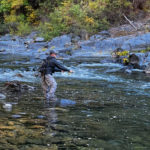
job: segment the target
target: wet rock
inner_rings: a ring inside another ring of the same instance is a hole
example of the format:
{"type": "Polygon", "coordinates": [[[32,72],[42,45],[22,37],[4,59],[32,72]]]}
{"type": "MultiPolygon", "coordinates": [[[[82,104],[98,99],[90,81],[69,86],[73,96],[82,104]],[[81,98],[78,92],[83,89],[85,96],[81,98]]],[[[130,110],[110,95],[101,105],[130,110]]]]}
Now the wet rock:
{"type": "Polygon", "coordinates": [[[145,33],[147,34],[140,35],[135,37],[135,36],[123,42],[122,47],[122,49],[130,50],[137,49],[144,49],[148,46],[150,46],[150,33],[145,33]]]}
{"type": "Polygon", "coordinates": [[[13,126],[8,126],[0,125],[0,130],[12,130],[17,129],[13,126]]]}
{"type": "Polygon", "coordinates": [[[47,122],[46,120],[38,119],[30,119],[32,120],[25,119],[21,119],[18,121],[27,125],[40,125],[44,126],[47,122]]]}
{"type": "Polygon", "coordinates": [[[6,96],[5,95],[0,93],[0,100],[6,99],[6,96]]]}
{"type": "Polygon", "coordinates": [[[150,62],[145,69],[146,70],[144,70],[146,74],[150,74],[150,62]]]}
{"type": "Polygon", "coordinates": [[[34,42],[35,41],[31,39],[26,41],[23,43],[26,45],[28,45],[34,42]]]}
{"type": "Polygon", "coordinates": [[[124,69],[123,71],[129,74],[133,73],[132,72],[132,70],[130,69],[124,69]]]}
{"type": "Polygon", "coordinates": [[[43,100],[43,97],[34,97],[31,99],[36,100],[43,100]]]}
{"type": "Polygon", "coordinates": [[[5,49],[1,49],[0,52],[1,54],[1,52],[5,52],[6,50],[5,49]]]}
{"type": "Polygon", "coordinates": [[[86,147],[87,146],[88,140],[83,139],[79,138],[74,138],[73,141],[77,146],[82,146],[86,147]]]}
{"type": "Polygon", "coordinates": [[[45,145],[46,144],[44,140],[39,138],[33,138],[35,139],[29,138],[27,140],[26,138],[26,143],[30,144],[41,145],[45,145]]]}
{"type": "Polygon", "coordinates": [[[60,50],[59,51],[59,55],[62,53],[68,55],[70,55],[71,57],[72,53],[72,50],[70,49],[66,49],[68,48],[60,50]]]}
{"type": "Polygon", "coordinates": [[[48,44],[50,48],[51,49],[55,50],[66,49],[66,47],[65,46],[69,43],[71,43],[71,36],[69,35],[62,35],[64,36],[57,37],[52,39],[48,44]]]}
{"type": "Polygon", "coordinates": [[[14,122],[12,121],[8,121],[7,125],[8,123],[8,126],[14,126],[14,122]]]}
{"type": "Polygon", "coordinates": [[[133,54],[129,55],[129,65],[130,65],[135,69],[140,69],[141,68],[139,64],[139,60],[140,61],[138,56],[136,54],[133,54]]]}
{"type": "Polygon", "coordinates": [[[23,75],[18,73],[19,74],[14,75],[17,77],[23,78],[24,76],[23,75]]]}
{"type": "Polygon", "coordinates": [[[7,111],[9,112],[12,111],[12,104],[8,103],[4,103],[6,104],[3,104],[3,108],[7,111]]]}
{"type": "Polygon", "coordinates": [[[72,36],[71,41],[73,43],[77,43],[80,39],[80,37],[78,36],[72,36]]]}
{"type": "Polygon", "coordinates": [[[15,119],[23,117],[20,115],[16,114],[11,116],[13,117],[11,118],[15,118],[15,119]]]}
{"type": "Polygon", "coordinates": [[[106,37],[110,37],[111,35],[109,31],[104,30],[104,31],[99,32],[98,34],[103,36],[106,37]]]}
{"type": "Polygon", "coordinates": [[[18,136],[20,137],[17,137],[9,139],[8,138],[8,142],[14,145],[25,144],[26,140],[26,136],[18,136]]]}
{"type": "Polygon", "coordinates": [[[29,91],[36,89],[35,88],[29,85],[21,83],[22,82],[17,81],[13,81],[11,82],[6,82],[5,85],[5,89],[13,92],[22,92],[26,90],[30,90],[29,91]]]}
{"type": "Polygon", "coordinates": [[[61,98],[60,103],[62,107],[71,106],[76,104],[76,102],[71,100],[66,99],[62,99],[61,98]]]}
{"type": "Polygon", "coordinates": [[[11,41],[12,39],[12,41],[16,41],[16,37],[12,37],[11,41]]]}
{"type": "Polygon", "coordinates": [[[38,115],[37,118],[40,119],[44,119],[46,117],[42,115],[38,115]]]}
{"type": "Polygon", "coordinates": [[[0,145],[0,149],[2,150],[6,149],[4,150],[8,149],[6,150],[10,149],[9,150],[11,149],[12,150],[17,150],[18,149],[16,145],[13,145],[9,143],[5,143],[7,144],[2,144],[0,145]]]}
{"type": "Polygon", "coordinates": [[[39,37],[35,38],[34,42],[44,42],[44,38],[42,37],[39,37]]]}
{"type": "Polygon", "coordinates": [[[48,146],[43,146],[39,145],[41,146],[35,145],[33,145],[29,147],[25,146],[27,147],[24,149],[29,150],[58,150],[58,149],[57,145],[52,144],[54,145],[48,144],[46,145],[48,146]]]}
{"type": "Polygon", "coordinates": [[[59,108],[60,107],[56,107],[54,108],[50,108],[47,110],[53,110],[58,111],[65,112],[69,111],[67,109],[59,108]]]}
{"type": "Polygon", "coordinates": [[[1,37],[0,36],[0,41],[4,41],[11,40],[12,36],[9,34],[7,34],[5,35],[1,37]]]}
{"type": "Polygon", "coordinates": [[[61,132],[68,133],[69,131],[62,125],[58,125],[54,126],[56,125],[51,125],[51,128],[54,130],[61,132]]]}
{"type": "Polygon", "coordinates": [[[34,125],[29,127],[31,129],[44,129],[46,127],[39,125],[34,125]]]}
{"type": "Polygon", "coordinates": [[[104,40],[106,38],[104,36],[100,35],[94,35],[90,37],[90,40],[93,40],[91,41],[96,40],[104,40]]]}

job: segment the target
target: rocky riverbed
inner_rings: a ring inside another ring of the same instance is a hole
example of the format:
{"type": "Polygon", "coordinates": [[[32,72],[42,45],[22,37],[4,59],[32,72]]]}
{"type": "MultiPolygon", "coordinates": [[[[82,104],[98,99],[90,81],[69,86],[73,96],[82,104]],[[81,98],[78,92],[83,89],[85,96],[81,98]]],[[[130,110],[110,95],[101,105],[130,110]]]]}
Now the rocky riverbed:
{"type": "Polygon", "coordinates": [[[37,37],[35,32],[24,38],[8,35],[6,35],[0,38],[0,115],[0,149],[28,150],[33,149],[37,150],[58,149],[78,149],[84,150],[95,149],[105,150],[115,149],[119,150],[126,149],[150,149],[150,138],[149,134],[150,128],[150,100],[150,83],[149,85],[150,76],[144,72],[149,63],[149,52],[148,48],[150,44],[149,38],[150,33],[143,33],[139,35],[129,35],[118,37],[112,37],[111,32],[105,31],[91,37],[86,41],[81,40],[80,37],[75,37],[70,34],[55,38],[51,41],[44,43],[43,38],[37,37]],[[55,77],[58,83],[58,88],[56,93],[57,99],[53,102],[47,103],[44,99],[40,84],[40,79],[37,75],[36,71],[42,59],[46,57],[50,49],[56,50],[63,59],[64,65],[74,70],[74,74],[62,73],[56,73],[55,77]],[[143,68],[134,68],[134,61],[140,66],[146,66],[143,68]],[[130,58],[129,61],[127,65],[123,62],[126,58],[130,58]],[[128,57],[134,54],[138,57],[128,57]]]}

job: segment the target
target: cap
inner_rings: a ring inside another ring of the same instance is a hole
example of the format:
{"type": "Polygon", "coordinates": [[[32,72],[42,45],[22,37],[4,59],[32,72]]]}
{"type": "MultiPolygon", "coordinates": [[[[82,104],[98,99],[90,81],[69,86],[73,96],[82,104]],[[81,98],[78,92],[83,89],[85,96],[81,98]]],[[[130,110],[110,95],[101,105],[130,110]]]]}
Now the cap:
{"type": "Polygon", "coordinates": [[[50,56],[52,54],[57,54],[57,52],[53,50],[51,50],[50,52],[50,56]]]}

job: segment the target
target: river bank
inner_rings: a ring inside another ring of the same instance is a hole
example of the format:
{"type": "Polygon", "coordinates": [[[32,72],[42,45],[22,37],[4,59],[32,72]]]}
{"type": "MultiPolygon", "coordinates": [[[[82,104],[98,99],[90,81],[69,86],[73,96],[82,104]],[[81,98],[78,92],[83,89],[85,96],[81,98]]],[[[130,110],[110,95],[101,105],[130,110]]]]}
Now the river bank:
{"type": "MultiPolygon", "coordinates": [[[[124,51],[128,51],[132,54],[133,53],[141,53],[145,50],[146,55],[149,55],[149,50],[147,50],[150,46],[150,31],[149,33],[150,27],[149,18],[146,19],[135,23],[133,24],[136,26],[137,30],[135,30],[132,26],[128,24],[113,28],[111,28],[107,31],[103,31],[98,33],[97,34],[90,37],[86,38],[88,40],[84,40],[87,35],[83,35],[80,37],[73,34],[64,35],[55,38],[50,41],[45,42],[43,37],[38,37],[36,32],[33,32],[29,35],[25,37],[12,36],[8,34],[4,36],[0,37],[0,54],[4,54],[21,55],[30,57],[30,59],[35,61],[40,61],[45,58],[50,50],[53,50],[58,51],[60,57],[68,58],[83,57],[96,57],[111,56],[112,53],[119,48],[121,48],[123,52],[124,51]]],[[[149,57],[147,61],[146,59],[146,66],[149,62],[149,57]]]]}

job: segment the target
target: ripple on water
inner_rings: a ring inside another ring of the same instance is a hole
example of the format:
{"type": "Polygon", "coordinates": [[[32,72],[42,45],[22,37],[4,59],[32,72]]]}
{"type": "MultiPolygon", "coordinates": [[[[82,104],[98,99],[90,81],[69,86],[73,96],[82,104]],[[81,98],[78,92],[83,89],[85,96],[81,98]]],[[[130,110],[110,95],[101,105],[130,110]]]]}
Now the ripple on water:
{"type": "Polygon", "coordinates": [[[31,71],[27,71],[13,70],[6,70],[8,71],[3,71],[0,75],[0,81],[17,81],[32,82],[36,82],[37,78],[33,75],[36,73],[31,71]]]}

